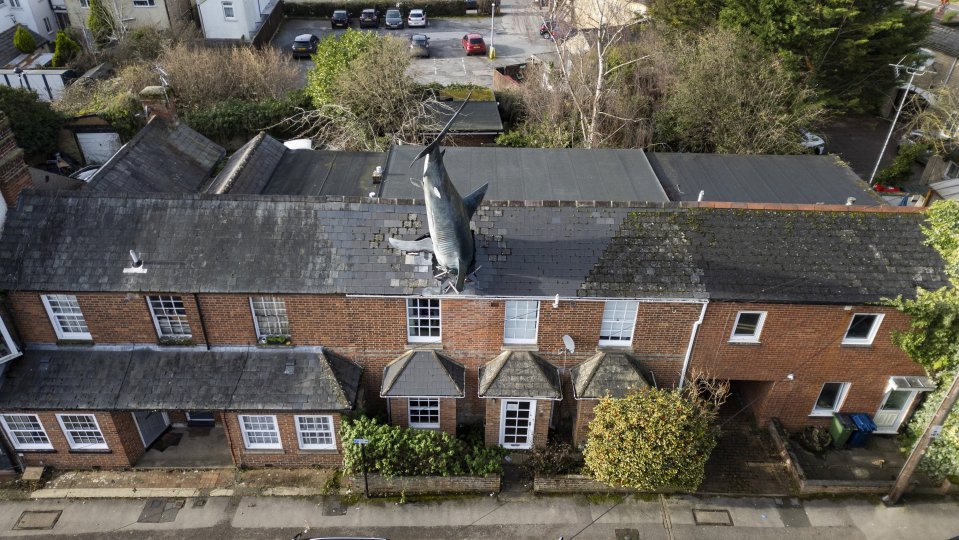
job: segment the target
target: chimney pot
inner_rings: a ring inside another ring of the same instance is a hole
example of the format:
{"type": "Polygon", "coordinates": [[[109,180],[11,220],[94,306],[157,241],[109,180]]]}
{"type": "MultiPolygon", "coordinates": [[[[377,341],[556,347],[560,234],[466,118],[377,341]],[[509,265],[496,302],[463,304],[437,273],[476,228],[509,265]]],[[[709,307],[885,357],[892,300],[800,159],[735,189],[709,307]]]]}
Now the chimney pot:
{"type": "Polygon", "coordinates": [[[377,166],[374,171],[372,175],[372,180],[374,185],[382,183],[383,177],[383,170],[381,166],[377,166]]]}
{"type": "Polygon", "coordinates": [[[854,205],[857,199],[854,197],[848,197],[845,204],[846,206],[850,206],[854,205]]]}
{"type": "Polygon", "coordinates": [[[147,86],[140,91],[139,96],[140,101],[144,108],[148,122],[155,116],[168,121],[176,120],[176,113],[173,101],[167,94],[166,89],[162,86],[147,86]]]}

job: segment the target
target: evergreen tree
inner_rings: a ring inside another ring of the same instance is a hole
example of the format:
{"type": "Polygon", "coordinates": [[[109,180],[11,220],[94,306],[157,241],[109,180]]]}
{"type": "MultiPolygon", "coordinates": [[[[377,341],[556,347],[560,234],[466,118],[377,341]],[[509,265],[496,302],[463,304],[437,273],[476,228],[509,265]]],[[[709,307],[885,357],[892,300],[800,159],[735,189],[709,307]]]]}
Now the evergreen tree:
{"type": "Polygon", "coordinates": [[[54,55],[52,59],[52,65],[55,67],[62,67],[74,57],[81,50],[80,46],[63,31],[57,31],[57,38],[56,36],[54,55]]]}
{"type": "Polygon", "coordinates": [[[114,29],[114,20],[107,7],[102,0],[89,0],[89,9],[90,11],[87,23],[97,45],[100,46],[106,45],[111,39],[114,29]]]}
{"type": "Polygon", "coordinates": [[[26,27],[18,25],[13,38],[13,43],[16,49],[23,53],[31,53],[37,48],[36,43],[32,34],[28,31],[26,27]]]}

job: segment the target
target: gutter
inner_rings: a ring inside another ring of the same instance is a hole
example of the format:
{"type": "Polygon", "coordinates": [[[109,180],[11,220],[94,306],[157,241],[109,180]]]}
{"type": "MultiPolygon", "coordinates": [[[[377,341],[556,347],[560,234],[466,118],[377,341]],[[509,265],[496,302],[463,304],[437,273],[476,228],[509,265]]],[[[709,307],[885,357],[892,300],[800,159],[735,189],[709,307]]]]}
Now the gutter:
{"type": "Polygon", "coordinates": [[[685,356],[678,386],[679,389],[682,389],[685,381],[685,377],[688,369],[695,341],[700,327],[703,321],[709,301],[707,298],[703,304],[699,319],[693,323],[690,339],[685,356]]]}

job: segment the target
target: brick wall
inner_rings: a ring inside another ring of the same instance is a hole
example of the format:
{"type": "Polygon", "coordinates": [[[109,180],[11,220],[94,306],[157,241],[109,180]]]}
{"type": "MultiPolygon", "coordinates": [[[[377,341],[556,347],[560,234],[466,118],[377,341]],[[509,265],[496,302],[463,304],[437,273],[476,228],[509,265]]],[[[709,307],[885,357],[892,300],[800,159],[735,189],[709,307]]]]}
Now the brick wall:
{"type": "Polygon", "coordinates": [[[581,447],[585,444],[587,437],[589,424],[595,416],[594,409],[599,400],[588,399],[576,400],[576,412],[573,435],[573,443],[574,447],[581,447]]]}
{"type": "MultiPolygon", "coordinates": [[[[439,400],[440,406],[440,424],[438,430],[456,436],[457,420],[457,405],[458,399],[450,398],[444,398],[439,400]]],[[[391,398],[389,408],[391,424],[403,427],[409,427],[408,404],[408,398],[391,398]]]]}
{"type": "Polygon", "coordinates": [[[841,411],[875,413],[883,397],[890,375],[922,375],[924,371],[891,342],[892,331],[908,329],[908,318],[894,309],[880,306],[852,306],[848,311],[844,306],[753,304],[715,302],[710,304],[693,352],[690,368],[703,370],[716,377],[737,381],[769,382],[768,386],[757,385],[745,386],[750,394],[747,401],[760,424],[767,424],[772,417],[779,417],[788,429],[795,430],[805,425],[827,423],[828,419],[812,418],[809,414],[824,382],[852,382],[841,411]],[[867,346],[840,345],[854,313],[881,313],[885,314],[872,345],[867,346]],[[736,344],[728,341],[738,311],[767,311],[759,344],[736,344]],[[794,374],[794,381],[785,380],[789,373],[794,374]]]}
{"type": "Polygon", "coordinates": [[[587,476],[581,475],[564,475],[546,476],[536,475],[533,484],[534,493],[551,494],[590,493],[636,493],[636,490],[613,487],[587,476]]]}
{"type": "MultiPolygon", "coordinates": [[[[487,446],[495,446],[499,444],[502,400],[494,398],[484,399],[486,403],[486,413],[484,426],[485,442],[487,446]]],[[[534,424],[533,441],[533,447],[546,447],[552,408],[554,402],[550,400],[536,400],[536,412],[534,424]]]]}
{"type": "MultiPolygon", "coordinates": [[[[133,466],[145,451],[137,429],[130,412],[122,411],[105,412],[75,411],[63,411],[45,412],[23,411],[27,414],[37,414],[53,447],[53,451],[33,451],[17,450],[26,466],[48,466],[65,469],[114,468],[125,468],[133,466]],[[110,449],[106,451],[72,451],[56,417],[57,414],[93,414],[110,449]]],[[[20,412],[4,411],[14,415],[20,412]]]]}
{"type": "Polygon", "coordinates": [[[307,467],[311,466],[330,467],[338,467],[342,465],[342,442],[339,437],[340,429],[340,413],[335,413],[303,411],[297,414],[310,415],[328,415],[333,417],[334,428],[337,450],[306,450],[300,449],[294,422],[294,414],[287,412],[253,411],[230,411],[221,415],[223,420],[234,461],[237,466],[250,467],[274,466],[281,467],[307,467]],[[237,415],[275,415],[283,449],[271,450],[246,449],[237,415]]]}
{"type": "Polygon", "coordinates": [[[0,193],[8,206],[15,206],[22,190],[32,186],[32,179],[23,157],[23,151],[18,146],[6,115],[0,112],[0,193]]]}
{"type": "MultiPolygon", "coordinates": [[[[499,493],[501,488],[501,475],[490,475],[485,477],[471,476],[453,476],[445,477],[437,476],[385,478],[376,474],[369,474],[367,478],[369,489],[371,495],[386,495],[449,494],[456,494],[479,493],[484,494],[499,493]]],[[[364,493],[364,478],[361,474],[348,479],[352,491],[359,493],[364,493]]]]}

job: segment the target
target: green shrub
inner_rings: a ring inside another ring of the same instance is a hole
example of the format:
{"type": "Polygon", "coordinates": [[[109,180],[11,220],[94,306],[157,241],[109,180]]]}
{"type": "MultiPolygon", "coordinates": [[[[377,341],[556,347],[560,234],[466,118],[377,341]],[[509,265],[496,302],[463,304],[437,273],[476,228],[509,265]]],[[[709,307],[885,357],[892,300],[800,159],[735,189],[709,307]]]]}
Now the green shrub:
{"type": "Polygon", "coordinates": [[[23,26],[17,26],[13,39],[13,43],[16,49],[24,53],[30,53],[34,51],[37,46],[33,35],[23,26]]]}
{"type": "Polygon", "coordinates": [[[899,152],[893,162],[890,166],[878,172],[875,177],[875,182],[884,186],[899,186],[904,182],[908,181],[912,173],[912,164],[922,155],[931,150],[931,145],[927,143],[919,143],[901,146],[899,152]]]}
{"type": "MultiPolygon", "coordinates": [[[[228,99],[212,105],[184,113],[183,118],[188,125],[205,136],[221,144],[237,138],[248,139],[260,131],[276,124],[293,115],[297,107],[303,104],[300,97],[292,97],[284,100],[266,99],[257,101],[242,99],[228,99]]],[[[284,138],[289,134],[279,127],[268,130],[272,135],[284,138]]]]}
{"type": "Polygon", "coordinates": [[[943,23],[948,23],[952,21],[956,16],[959,12],[953,11],[948,11],[942,16],[941,21],[943,23]]]}
{"type": "Polygon", "coordinates": [[[95,42],[100,46],[107,45],[113,36],[114,26],[115,22],[112,15],[103,3],[103,0],[89,0],[89,13],[87,25],[93,35],[95,42]]]}
{"type": "Polygon", "coordinates": [[[438,476],[483,475],[500,473],[503,450],[498,447],[486,447],[481,444],[469,445],[446,433],[436,431],[411,429],[379,423],[373,418],[361,417],[353,421],[344,421],[340,431],[344,446],[344,473],[353,475],[363,472],[360,446],[350,443],[355,438],[364,438],[370,441],[365,447],[367,471],[387,477],[404,476],[438,476]]]}
{"type": "Polygon", "coordinates": [[[52,65],[55,67],[63,67],[81,51],[81,47],[62,30],[57,32],[55,43],[54,55],[52,59],[52,65]]]}
{"type": "Polygon", "coordinates": [[[60,113],[52,109],[49,103],[40,100],[37,94],[30,90],[0,86],[0,109],[8,118],[18,146],[24,150],[28,162],[32,164],[42,161],[53,155],[57,148],[57,137],[63,118],[60,113]]]}
{"type": "Polygon", "coordinates": [[[802,447],[814,453],[823,453],[829,446],[832,442],[832,437],[827,428],[820,426],[806,426],[798,439],[802,447]]]}
{"type": "Polygon", "coordinates": [[[577,468],[578,462],[571,446],[565,443],[551,444],[545,447],[535,448],[528,456],[525,466],[528,471],[534,476],[552,476],[571,473],[577,468]]]}
{"type": "MultiPolygon", "coordinates": [[[[466,5],[464,0],[414,0],[402,2],[401,10],[405,16],[412,9],[424,9],[428,17],[461,16],[466,15],[466,5]]],[[[338,1],[297,3],[296,2],[284,3],[284,15],[293,18],[329,18],[334,10],[343,9],[343,3],[338,1]]],[[[387,9],[396,8],[396,2],[384,0],[376,0],[362,5],[362,8],[373,8],[379,10],[382,14],[387,9]]],[[[357,17],[361,7],[355,7],[349,11],[352,17],[357,17]]]]}

